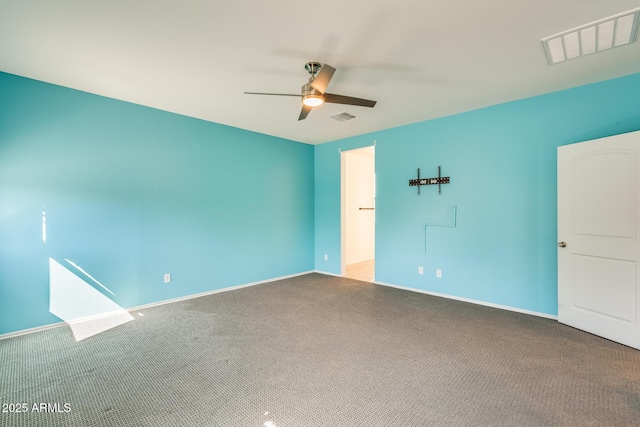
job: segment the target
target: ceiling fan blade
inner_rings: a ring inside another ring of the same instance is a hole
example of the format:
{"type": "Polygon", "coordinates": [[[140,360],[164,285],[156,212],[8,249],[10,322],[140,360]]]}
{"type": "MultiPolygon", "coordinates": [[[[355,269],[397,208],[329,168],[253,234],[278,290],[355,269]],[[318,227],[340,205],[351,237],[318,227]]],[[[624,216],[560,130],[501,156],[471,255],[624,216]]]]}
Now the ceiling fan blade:
{"type": "Polygon", "coordinates": [[[330,103],[344,104],[351,105],[369,107],[374,107],[378,101],[375,101],[364,99],[346,96],[334,94],[324,93],[325,102],[330,103]]]}
{"type": "Polygon", "coordinates": [[[324,64],[314,79],[311,83],[311,87],[315,90],[324,93],[332,77],[336,70],[336,69],[330,66],[331,65],[324,64]]]}
{"type": "Polygon", "coordinates": [[[272,93],[267,93],[249,92],[244,92],[244,94],[259,95],[263,95],[282,96],[292,96],[301,97],[301,95],[299,94],[290,94],[272,93]]]}
{"type": "Polygon", "coordinates": [[[302,108],[298,121],[303,120],[304,120],[312,109],[314,107],[303,105],[302,108]]]}

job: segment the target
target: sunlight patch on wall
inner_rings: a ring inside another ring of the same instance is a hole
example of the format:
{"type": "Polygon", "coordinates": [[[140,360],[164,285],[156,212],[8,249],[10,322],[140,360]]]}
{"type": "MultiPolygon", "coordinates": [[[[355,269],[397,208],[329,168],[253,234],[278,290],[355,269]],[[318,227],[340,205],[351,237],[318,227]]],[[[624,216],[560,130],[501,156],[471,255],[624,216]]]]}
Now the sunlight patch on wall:
{"type": "Polygon", "coordinates": [[[42,239],[43,243],[47,244],[47,230],[46,217],[46,213],[43,205],[42,210],[42,239]]]}
{"type": "Polygon", "coordinates": [[[90,279],[95,283],[115,297],[116,295],[109,289],[92,276],[88,273],[82,268],[69,259],[65,258],[65,262],[66,261],[71,265],[90,279]]]}
{"type": "MultiPolygon", "coordinates": [[[[80,341],[135,319],[131,314],[52,258],[49,258],[50,270],[50,312],[61,319],[69,325],[76,341],[80,341]]],[[[111,291],[96,281],[100,285],[113,295],[111,291]]],[[[69,262],[75,267],[84,272],[74,264],[69,262]]],[[[89,277],[95,281],[91,276],[85,273],[89,277]]]]}

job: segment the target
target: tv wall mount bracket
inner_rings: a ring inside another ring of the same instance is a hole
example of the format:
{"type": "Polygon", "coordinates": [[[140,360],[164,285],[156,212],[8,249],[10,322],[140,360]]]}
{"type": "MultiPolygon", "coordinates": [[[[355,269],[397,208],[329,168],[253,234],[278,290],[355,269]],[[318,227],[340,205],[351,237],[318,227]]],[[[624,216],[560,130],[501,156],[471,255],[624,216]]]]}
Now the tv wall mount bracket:
{"type": "Polygon", "coordinates": [[[438,194],[441,194],[441,184],[450,184],[450,177],[441,177],[441,166],[438,166],[438,176],[433,178],[420,178],[420,168],[417,169],[417,179],[409,179],[409,186],[417,186],[417,194],[420,195],[420,186],[427,185],[438,185],[438,194]]]}

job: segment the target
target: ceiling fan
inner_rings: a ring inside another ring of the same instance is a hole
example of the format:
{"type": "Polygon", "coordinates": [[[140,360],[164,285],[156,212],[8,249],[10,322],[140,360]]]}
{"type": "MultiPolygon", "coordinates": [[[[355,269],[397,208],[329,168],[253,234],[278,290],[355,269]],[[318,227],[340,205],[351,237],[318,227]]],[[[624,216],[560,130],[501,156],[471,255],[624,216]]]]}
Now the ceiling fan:
{"type": "Polygon", "coordinates": [[[317,62],[306,62],[305,68],[311,76],[308,83],[302,86],[301,94],[262,93],[256,92],[244,92],[245,94],[256,95],[291,96],[301,97],[303,106],[298,120],[304,120],[312,109],[325,103],[331,103],[353,105],[357,106],[372,107],[376,106],[376,101],[328,93],[325,91],[336,69],[327,64],[323,65],[317,62]]]}

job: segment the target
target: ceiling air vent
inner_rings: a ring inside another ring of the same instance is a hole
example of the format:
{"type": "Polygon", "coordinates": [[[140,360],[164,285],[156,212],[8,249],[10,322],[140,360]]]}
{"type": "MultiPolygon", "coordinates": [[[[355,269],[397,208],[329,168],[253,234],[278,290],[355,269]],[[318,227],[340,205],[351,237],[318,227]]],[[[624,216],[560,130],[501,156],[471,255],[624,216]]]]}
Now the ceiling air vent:
{"type": "Polygon", "coordinates": [[[636,41],[638,30],[640,8],[625,12],[541,39],[549,65],[552,65],[582,56],[613,48],[630,44],[636,41]]]}
{"type": "Polygon", "coordinates": [[[341,112],[330,116],[329,117],[338,121],[345,121],[357,118],[357,116],[351,114],[346,112],[341,112]]]}

